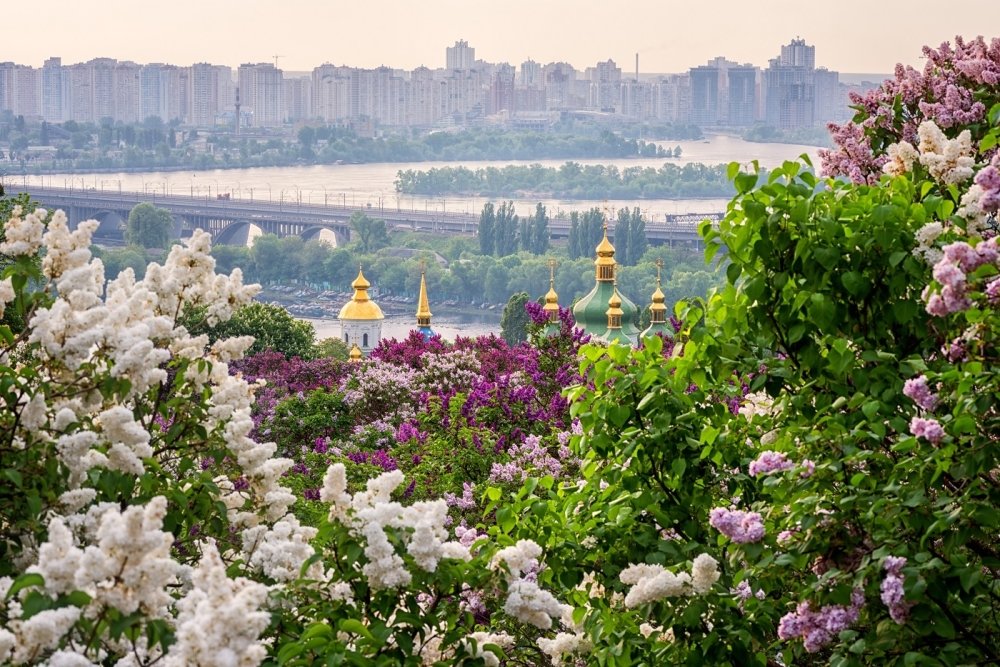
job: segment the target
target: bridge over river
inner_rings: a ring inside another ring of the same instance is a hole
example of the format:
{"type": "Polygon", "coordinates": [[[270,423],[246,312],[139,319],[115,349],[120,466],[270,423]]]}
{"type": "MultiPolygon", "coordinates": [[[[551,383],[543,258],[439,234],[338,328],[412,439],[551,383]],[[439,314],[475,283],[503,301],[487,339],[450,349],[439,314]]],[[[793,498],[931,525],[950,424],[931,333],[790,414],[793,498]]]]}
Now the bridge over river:
{"type": "MultiPolygon", "coordinates": [[[[102,224],[95,235],[95,243],[121,243],[124,224],[132,208],[139,203],[147,202],[170,211],[175,221],[175,231],[178,236],[189,236],[195,228],[210,232],[216,244],[245,244],[257,234],[262,233],[322,240],[338,245],[350,239],[352,213],[360,212],[382,219],[391,227],[444,234],[476,234],[479,216],[459,212],[421,211],[403,208],[350,206],[282,201],[278,202],[239,198],[224,199],[168,194],[31,186],[28,190],[33,199],[50,209],[63,208],[74,226],[84,219],[96,219],[102,224]]],[[[646,221],[647,236],[651,244],[696,245],[701,242],[696,230],[703,219],[721,220],[722,212],[666,215],[664,219],[646,221]]],[[[568,237],[570,223],[568,218],[552,218],[549,223],[552,238],[568,237]]]]}

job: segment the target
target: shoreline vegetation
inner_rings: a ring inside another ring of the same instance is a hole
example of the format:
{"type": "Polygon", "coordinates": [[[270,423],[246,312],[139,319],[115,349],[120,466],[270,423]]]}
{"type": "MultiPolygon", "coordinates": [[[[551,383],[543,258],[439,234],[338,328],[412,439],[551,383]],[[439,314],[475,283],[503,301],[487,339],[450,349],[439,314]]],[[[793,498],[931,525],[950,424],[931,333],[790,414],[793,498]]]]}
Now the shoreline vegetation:
{"type": "Polygon", "coordinates": [[[427,170],[399,170],[395,184],[397,192],[410,195],[455,195],[501,197],[544,197],[592,200],[615,199],[723,197],[730,197],[735,193],[732,184],[727,178],[725,165],[686,164],[682,166],[666,163],[660,168],[635,166],[621,169],[613,165],[583,165],[570,161],[558,167],[544,167],[539,164],[471,169],[463,166],[434,168],[427,170]]]}
{"type": "Polygon", "coordinates": [[[527,131],[480,128],[457,131],[441,130],[421,133],[404,130],[375,137],[361,135],[351,129],[312,124],[278,133],[249,129],[242,135],[193,129],[182,129],[153,117],[137,124],[48,123],[0,122],[0,162],[0,169],[9,175],[61,173],[101,173],[147,171],[194,171],[235,168],[449,161],[653,158],[679,156],[679,147],[662,147],[655,142],[704,139],[700,127],[685,125],[649,125],[617,131],[584,122],[561,122],[546,131],[527,131]]]}

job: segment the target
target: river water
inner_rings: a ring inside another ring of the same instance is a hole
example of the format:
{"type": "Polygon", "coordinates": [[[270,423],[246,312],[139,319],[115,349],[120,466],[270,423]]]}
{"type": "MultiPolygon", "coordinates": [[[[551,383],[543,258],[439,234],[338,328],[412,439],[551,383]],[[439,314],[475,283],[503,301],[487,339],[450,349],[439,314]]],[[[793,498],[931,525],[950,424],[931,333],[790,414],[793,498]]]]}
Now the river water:
{"type": "MultiPolygon", "coordinates": [[[[500,329],[498,315],[496,321],[489,321],[485,318],[470,318],[457,315],[435,318],[432,322],[432,329],[446,340],[454,340],[456,336],[475,337],[483,335],[495,334],[499,335],[500,329]]],[[[399,340],[405,339],[416,326],[414,318],[388,317],[382,323],[382,339],[393,338],[399,340]]],[[[339,321],[332,319],[300,318],[314,325],[317,341],[327,338],[341,338],[341,330],[339,321]]]]}
{"type": "MultiPolygon", "coordinates": [[[[212,197],[219,193],[227,193],[234,198],[302,203],[427,211],[462,212],[476,215],[489,198],[480,197],[399,195],[395,191],[394,183],[398,170],[421,170],[450,166],[465,166],[471,169],[519,164],[538,164],[557,168],[567,160],[499,161],[471,161],[327,165],[161,172],[39,175],[24,177],[25,184],[96,189],[108,191],[127,191],[212,197]]],[[[774,167],[805,153],[818,165],[818,147],[793,144],[757,143],[726,135],[710,135],[705,140],[656,142],[668,149],[679,145],[682,150],[681,158],[638,158],[574,160],[579,163],[613,165],[621,169],[637,166],[659,168],[666,162],[681,165],[689,163],[720,164],[735,161],[747,164],[756,158],[763,167],[774,167]]],[[[638,207],[651,219],[677,213],[710,213],[724,210],[728,199],[650,199],[609,201],[613,208],[638,207]]],[[[545,204],[551,216],[603,205],[602,201],[525,198],[514,199],[517,212],[523,215],[531,214],[537,202],[545,204]]]]}

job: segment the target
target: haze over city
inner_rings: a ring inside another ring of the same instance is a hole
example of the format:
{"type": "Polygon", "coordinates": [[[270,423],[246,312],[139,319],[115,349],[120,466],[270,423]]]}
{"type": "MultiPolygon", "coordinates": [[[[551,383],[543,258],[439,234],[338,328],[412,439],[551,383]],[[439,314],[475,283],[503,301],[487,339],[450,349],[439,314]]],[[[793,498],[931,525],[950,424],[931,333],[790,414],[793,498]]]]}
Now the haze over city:
{"type": "Polygon", "coordinates": [[[359,67],[391,66],[405,68],[442,66],[442,45],[464,38],[477,47],[479,57],[493,62],[566,61],[579,68],[609,57],[628,64],[639,52],[641,72],[677,72],[718,55],[761,66],[774,56],[775,45],[798,35],[815,45],[826,67],[844,72],[890,72],[896,62],[918,65],[922,44],[937,44],[956,35],[975,37],[985,26],[1000,25],[1000,3],[984,0],[953,0],[945,12],[900,11],[899,4],[846,0],[820,8],[782,0],[763,0],[752,4],[715,1],[638,0],[612,5],[594,0],[509,0],[503,3],[460,0],[430,0],[423,2],[376,0],[360,3],[289,0],[277,3],[260,0],[225,1],[175,0],[161,8],[128,0],[87,1],[45,0],[32,3],[9,3],[4,9],[4,24],[25,27],[44,17],[41,28],[8,30],[0,58],[36,66],[52,55],[71,63],[104,56],[143,62],[187,63],[205,61],[231,65],[269,60],[278,55],[281,69],[307,71],[325,61],[359,67]]]}

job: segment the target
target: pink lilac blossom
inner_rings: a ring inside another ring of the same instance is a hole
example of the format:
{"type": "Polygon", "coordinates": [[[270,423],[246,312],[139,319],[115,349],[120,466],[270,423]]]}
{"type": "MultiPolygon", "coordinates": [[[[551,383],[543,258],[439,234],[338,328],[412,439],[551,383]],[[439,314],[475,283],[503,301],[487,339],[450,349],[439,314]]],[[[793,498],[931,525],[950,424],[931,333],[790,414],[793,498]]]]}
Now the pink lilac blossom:
{"type": "Polygon", "coordinates": [[[808,459],[803,459],[799,471],[799,476],[804,479],[811,477],[815,472],[815,464],[812,460],[808,459]]]}
{"type": "Polygon", "coordinates": [[[757,476],[790,470],[794,467],[794,463],[788,459],[784,453],[767,450],[761,453],[756,460],[752,461],[749,465],[748,471],[751,476],[757,476]]]}
{"type": "Polygon", "coordinates": [[[912,417],[909,427],[911,434],[919,438],[924,438],[930,442],[936,444],[940,442],[945,436],[945,432],[938,420],[918,417],[912,417]]]}
{"type": "Polygon", "coordinates": [[[907,621],[910,609],[913,605],[905,600],[905,593],[903,584],[904,580],[901,569],[907,564],[907,559],[903,557],[888,556],[883,563],[886,574],[880,588],[882,602],[888,607],[891,619],[901,625],[907,621]]]}
{"type": "Polygon", "coordinates": [[[933,411],[936,407],[939,401],[939,397],[929,388],[926,376],[922,375],[909,379],[904,384],[903,393],[920,407],[928,411],[933,411]]]}
{"type": "Polygon", "coordinates": [[[853,589],[850,606],[836,605],[825,605],[815,610],[809,602],[800,602],[794,611],[783,616],[779,623],[778,635],[781,640],[802,639],[807,652],[814,653],[819,651],[829,644],[839,633],[847,629],[858,620],[864,601],[862,589],[853,589]]]}
{"type": "Polygon", "coordinates": [[[876,183],[887,160],[883,147],[902,141],[915,142],[918,125],[930,119],[943,130],[978,123],[985,118],[986,106],[976,98],[976,93],[981,86],[995,86],[1000,75],[1000,39],[993,39],[989,44],[981,37],[968,42],[957,36],[954,48],[946,42],[937,49],[923,47],[927,61],[922,71],[897,64],[894,77],[865,95],[851,94],[851,102],[860,108],[861,123],[850,122],[840,125],[829,125],[835,148],[820,151],[823,171],[826,176],[845,176],[857,183],[876,183]]]}
{"type": "Polygon", "coordinates": [[[468,510],[475,509],[476,505],[474,494],[475,485],[468,482],[463,482],[463,493],[461,497],[449,492],[444,493],[444,498],[448,506],[452,507],[456,507],[462,510],[468,510]]]}
{"type": "Polygon", "coordinates": [[[764,537],[765,531],[761,515],[756,512],[748,512],[717,507],[710,511],[709,524],[734,542],[741,544],[758,542],[764,537]]]}

